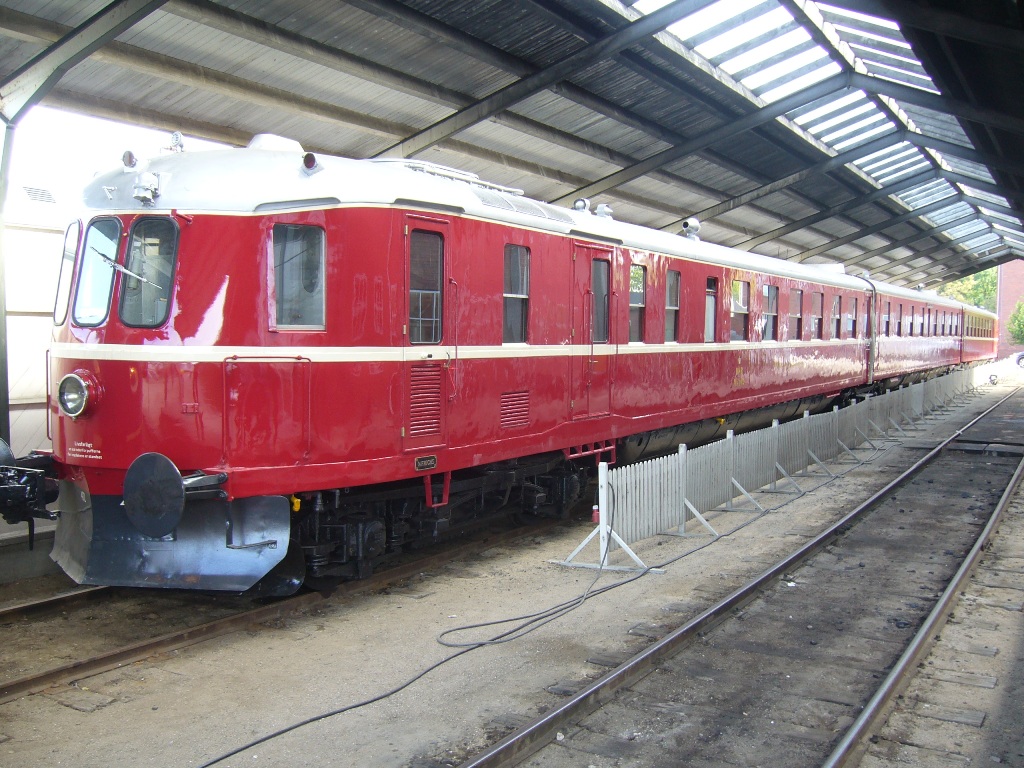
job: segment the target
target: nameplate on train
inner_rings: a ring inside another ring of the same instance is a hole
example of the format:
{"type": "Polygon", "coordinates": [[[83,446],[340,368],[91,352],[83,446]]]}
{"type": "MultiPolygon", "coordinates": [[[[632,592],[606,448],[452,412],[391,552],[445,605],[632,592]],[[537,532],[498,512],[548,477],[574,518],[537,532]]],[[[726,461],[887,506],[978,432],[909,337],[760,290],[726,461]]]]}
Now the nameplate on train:
{"type": "Polygon", "coordinates": [[[435,469],[437,465],[437,456],[425,456],[415,458],[415,469],[418,471],[422,471],[435,469]]]}

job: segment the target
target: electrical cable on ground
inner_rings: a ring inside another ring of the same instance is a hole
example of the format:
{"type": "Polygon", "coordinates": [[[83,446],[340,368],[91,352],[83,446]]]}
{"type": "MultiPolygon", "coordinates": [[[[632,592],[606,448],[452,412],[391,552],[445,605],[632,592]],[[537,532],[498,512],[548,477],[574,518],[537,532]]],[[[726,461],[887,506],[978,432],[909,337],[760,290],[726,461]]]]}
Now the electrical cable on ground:
{"type": "MultiPolygon", "coordinates": [[[[442,646],[460,649],[427,667],[397,686],[372,698],[327,711],[284,727],[251,741],[202,764],[197,768],[208,768],[259,745],[311,724],[382,701],[406,689],[440,667],[476,649],[505,643],[521,638],[577,609],[590,599],[639,580],[654,570],[661,570],[696,552],[701,551],[723,538],[731,536],[772,512],[784,507],[796,499],[789,499],[777,505],[768,508],[724,534],[720,534],[694,548],[656,565],[649,566],[622,580],[595,589],[595,585],[604,573],[607,550],[603,555],[595,577],[580,595],[533,614],[462,626],[446,630],[438,635],[437,640],[442,646]],[[484,640],[457,642],[444,639],[453,634],[483,628],[500,626],[519,621],[517,626],[484,640]]],[[[809,491],[801,491],[801,495],[815,491],[847,474],[861,464],[872,462],[891,445],[884,448],[875,448],[871,457],[839,474],[835,474],[809,491]]],[[[610,485],[611,497],[610,524],[614,521],[615,505],[615,487],[610,485]]],[[[894,446],[902,441],[887,438],[894,446]]]]}

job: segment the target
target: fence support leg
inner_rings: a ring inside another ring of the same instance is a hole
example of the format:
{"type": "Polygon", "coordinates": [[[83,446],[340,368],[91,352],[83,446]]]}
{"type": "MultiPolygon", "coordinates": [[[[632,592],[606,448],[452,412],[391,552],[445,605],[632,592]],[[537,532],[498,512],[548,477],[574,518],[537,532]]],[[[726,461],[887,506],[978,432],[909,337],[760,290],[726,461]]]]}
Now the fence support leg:
{"type": "Polygon", "coordinates": [[[599,521],[597,526],[586,538],[564,561],[552,561],[559,565],[611,571],[642,571],[659,574],[665,573],[662,569],[648,568],[613,529],[610,523],[610,512],[608,502],[608,462],[601,462],[599,466],[598,490],[599,521]],[[599,536],[599,561],[595,563],[581,563],[573,562],[576,556],[593,540],[595,536],[599,536]],[[617,544],[637,566],[637,567],[608,565],[611,541],[617,544]]]}

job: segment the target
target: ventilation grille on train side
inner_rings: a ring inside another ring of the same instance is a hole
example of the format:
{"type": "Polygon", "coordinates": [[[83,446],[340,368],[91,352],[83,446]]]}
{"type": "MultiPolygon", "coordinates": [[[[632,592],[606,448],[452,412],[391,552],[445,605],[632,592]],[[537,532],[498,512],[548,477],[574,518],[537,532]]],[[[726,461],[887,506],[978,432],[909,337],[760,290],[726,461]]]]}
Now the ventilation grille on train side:
{"type": "Polygon", "coordinates": [[[437,365],[420,365],[411,367],[410,379],[409,436],[414,437],[435,436],[441,434],[441,425],[442,367],[437,365]]]}
{"type": "Polygon", "coordinates": [[[501,398],[500,425],[502,429],[512,429],[527,426],[529,422],[529,392],[513,392],[511,393],[502,393],[501,398]]]}

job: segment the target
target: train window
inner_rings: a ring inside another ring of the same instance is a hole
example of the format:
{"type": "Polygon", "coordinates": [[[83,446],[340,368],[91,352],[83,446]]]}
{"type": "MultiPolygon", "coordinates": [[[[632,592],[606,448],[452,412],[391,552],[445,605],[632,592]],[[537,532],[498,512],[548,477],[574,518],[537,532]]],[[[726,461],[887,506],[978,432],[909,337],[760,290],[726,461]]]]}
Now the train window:
{"type": "Polygon", "coordinates": [[[820,292],[812,292],[811,297],[811,339],[823,339],[823,301],[824,295],[820,292]]]}
{"type": "Polygon", "coordinates": [[[903,305],[898,303],[897,308],[896,336],[903,336],[903,305]]]}
{"type": "Polygon", "coordinates": [[[789,324],[789,340],[794,341],[798,341],[802,339],[802,332],[803,290],[793,290],[790,295],[789,324]]]}
{"type": "Polygon", "coordinates": [[[410,236],[410,269],[409,298],[410,315],[409,338],[411,344],[436,344],[442,341],[443,240],[439,233],[414,230],[410,236]]]}
{"type": "Polygon", "coordinates": [[[936,310],[933,314],[933,310],[930,307],[927,311],[928,315],[928,325],[930,328],[930,332],[932,336],[937,335],[938,311],[936,310]]]}
{"type": "Polygon", "coordinates": [[[833,297],[832,310],[831,335],[832,340],[841,338],[841,333],[842,313],[841,309],[842,305],[841,301],[841,297],[837,295],[833,297]]]}
{"type": "Polygon", "coordinates": [[[104,322],[108,314],[115,270],[117,251],[121,228],[119,219],[110,218],[93,221],[86,232],[73,309],[73,321],[80,326],[96,326],[104,322]]]}
{"type": "Polygon", "coordinates": [[[925,315],[924,308],[922,308],[922,313],[917,314],[915,309],[914,321],[916,325],[916,335],[921,336],[925,335],[925,315]]]}
{"type": "Polygon", "coordinates": [[[610,261],[595,259],[592,263],[592,286],[593,298],[592,321],[592,343],[607,343],[609,339],[609,329],[610,261]]]}
{"type": "Polygon", "coordinates": [[[629,342],[643,342],[645,338],[646,268],[639,265],[630,265],[630,287],[629,342]]]}
{"type": "Polygon", "coordinates": [[[778,287],[774,286],[766,285],[763,288],[763,312],[764,326],[762,336],[762,340],[778,340],[778,287]]]}
{"type": "Polygon", "coordinates": [[[133,226],[126,259],[126,271],[123,276],[119,313],[122,321],[128,326],[141,327],[156,327],[162,325],[168,318],[171,288],[177,253],[178,229],[174,220],[163,218],[144,218],[136,221],[133,226]]]}
{"type": "Polygon", "coordinates": [[[276,306],[276,328],[289,328],[322,330],[325,326],[324,319],[324,231],[318,227],[305,225],[275,224],[273,228],[274,271],[276,306]]]}
{"type": "Polygon", "coordinates": [[[891,301],[887,301],[885,305],[885,311],[882,318],[883,328],[882,335],[887,336],[891,335],[891,328],[890,324],[891,318],[891,301]]]}
{"type": "Polygon", "coordinates": [[[717,310],[718,282],[717,278],[712,277],[708,277],[706,283],[705,316],[704,342],[708,343],[712,343],[716,341],[717,337],[717,310]]]}
{"type": "Polygon", "coordinates": [[[750,282],[735,279],[732,283],[730,337],[730,341],[743,341],[749,339],[749,314],[750,282]]]}
{"type": "Polygon", "coordinates": [[[81,231],[81,224],[78,220],[70,224],[65,235],[57,292],[53,313],[54,325],[62,325],[67,318],[75,258],[81,231]]]}
{"type": "Polygon", "coordinates": [[[858,299],[854,297],[850,299],[848,306],[847,323],[847,333],[849,338],[857,338],[857,322],[858,318],[857,314],[858,306],[858,299]]]}
{"type": "Polygon", "coordinates": [[[504,248],[503,334],[503,343],[525,343],[527,339],[530,263],[530,252],[528,248],[516,245],[506,244],[504,248]]]}
{"type": "Polygon", "coordinates": [[[665,342],[679,341],[679,319],[681,275],[678,271],[669,270],[667,273],[666,294],[665,342]]]}

